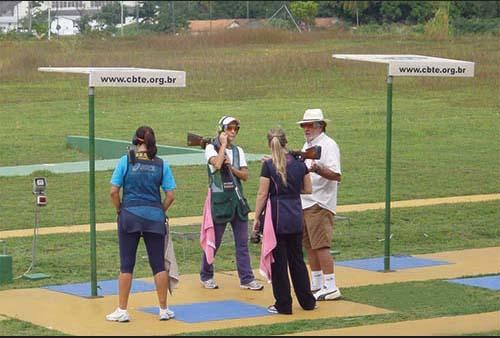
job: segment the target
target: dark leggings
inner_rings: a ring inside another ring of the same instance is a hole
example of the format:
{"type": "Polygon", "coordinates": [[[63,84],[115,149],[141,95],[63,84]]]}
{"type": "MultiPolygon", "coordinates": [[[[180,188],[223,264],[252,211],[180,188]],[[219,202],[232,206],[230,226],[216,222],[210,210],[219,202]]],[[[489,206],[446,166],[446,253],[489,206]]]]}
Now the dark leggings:
{"type": "Polygon", "coordinates": [[[144,239],[149,259],[149,263],[154,276],[155,275],[160,272],[165,271],[164,256],[165,248],[165,236],[160,234],[145,232],[142,233],[138,232],[129,233],[120,230],[118,231],[120,254],[120,271],[123,273],[133,273],[135,265],[137,250],[141,234],[144,239]]]}

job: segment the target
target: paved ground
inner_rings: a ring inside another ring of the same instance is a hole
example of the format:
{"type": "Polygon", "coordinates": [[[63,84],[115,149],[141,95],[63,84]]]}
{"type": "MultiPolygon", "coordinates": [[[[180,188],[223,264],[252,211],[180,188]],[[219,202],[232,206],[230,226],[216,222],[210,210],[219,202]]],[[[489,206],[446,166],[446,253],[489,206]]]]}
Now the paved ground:
{"type": "MultiPolygon", "coordinates": [[[[113,310],[117,303],[117,296],[109,296],[93,299],[87,299],[43,289],[19,289],[0,292],[0,321],[9,318],[15,318],[74,335],[157,335],[174,334],[252,325],[277,323],[305,319],[312,319],[389,313],[389,310],[342,300],[333,302],[321,302],[318,309],[314,311],[304,311],[295,305],[293,316],[274,315],[261,317],[205,322],[192,324],[176,320],[165,322],[159,322],[157,316],[138,311],[139,307],[156,306],[156,296],[154,292],[144,292],[132,295],[129,308],[133,321],[127,324],[108,323],[104,319],[105,315],[113,310]]],[[[335,267],[340,288],[389,283],[451,278],[487,274],[500,274],[500,247],[493,247],[419,255],[414,257],[449,261],[453,264],[401,270],[388,273],[375,272],[339,266],[335,267]]],[[[303,332],[297,335],[452,335],[500,330],[500,312],[440,318],[330,330],[303,332]]],[[[170,305],[207,301],[236,300],[265,307],[273,302],[272,288],[268,284],[263,292],[252,292],[239,289],[236,271],[223,273],[216,273],[216,277],[221,288],[217,290],[205,290],[200,286],[197,275],[182,275],[180,286],[169,299],[170,305]]],[[[488,201],[500,199],[500,194],[491,194],[393,202],[392,207],[411,207],[441,204],[488,201]]],[[[88,232],[88,224],[64,227],[42,228],[39,234],[77,232],[88,232]]],[[[380,209],[385,207],[384,203],[339,206],[338,213],[380,209]]],[[[172,226],[200,224],[201,216],[171,219],[172,226]]],[[[32,236],[32,229],[0,232],[0,238],[32,236]]],[[[98,231],[111,230],[115,229],[115,223],[97,224],[98,231]]]]}
{"type": "MultiPolygon", "coordinates": [[[[343,300],[332,302],[320,302],[317,311],[302,311],[295,300],[294,315],[290,316],[279,315],[195,323],[188,323],[178,320],[159,322],[157,316],[139,311],[141,307],[156,306],[156,292],[144,292],[131,295],[129,310],[133,320],[127,324],[109,323],[104,320],[104,316],[115,308],[117,303],[117,296],[109,296],[93,299],[87,299],[43,289],[20,289],[0,291],[0,315],[16,318],[73,335],[160,335],[238,327],[287,322],[302,319],[313,319],[390,313],[389,310],[343,300]]],[[[414,256],[420,258],[446,260],[452,264],[401,270],[389,273],[376,272],[337,266],[338,285],[342,288],[348,287],[400,282],[455,278],[467,275],[500,274],[500,247],[487,248],[445,252],[414,256]]],[[[496,314],[465,318],[463,322],[460,317],[448,319],[438,318],[425,322],[420,321],[358,327],[332,332],[328,330],[300,334],[316,335],[383,334],[387,328],[387,335],[398,334],[409,335],[418,334],[456,334],[500,330],[500,317],[496,314]],[[470,325],[463,329],[457,324],[470,325]]],[[[169,299],[169,304],[173,305],[226,300],[236,300],[265,307],[273,302],[272,289],[268,284],[262,292],[240,290],[236,272],[215,273],[220,286],[219,290],[204,290],[199,283],[197,274],[182,275],[179,287],[169,299]]],[[[142,280],[153,282],[150,278],[142,280]]]]}
{"type": "Polygon", "coordinates": [[[485,333],[500,330],[500,312],[491,312],[487,313],[437,318],[430,319],[384,324],[369,325],[365,326],[338,329],[303,332],[291,335],[300,336],[439,336],[449,336],[479,333],[485,333]]]}

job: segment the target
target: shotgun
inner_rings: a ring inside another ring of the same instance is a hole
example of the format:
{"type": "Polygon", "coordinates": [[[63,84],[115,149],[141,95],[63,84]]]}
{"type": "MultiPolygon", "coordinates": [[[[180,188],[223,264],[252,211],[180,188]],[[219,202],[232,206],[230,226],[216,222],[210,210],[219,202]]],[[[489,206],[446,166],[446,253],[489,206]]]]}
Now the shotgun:
{"type": "MultiPolygon", "coordinates": [[[[244,198],[239,188],[239,185],[231,170],[228,164],[226,162],[225,166],[228,173],[231,179],[239,202],[242,210],[242,213],[246,215],[250,212],[250,208],[247,202],[244,198]]],[[[205,149],[207,144],[214,144],[214,139],[210,138],[205,138],[201,136],[191,133],[187,133],[187,146],[199,146],[203,149],[205,149]]]]}
{"type": "MultiPolygon", "coordinates": [[[[321,158],[321,146],[314,146],[302,151],[296,151],[292,150],[288,152],[297,159],[303,161],[307,159],[312,159],[316,160],[321,158]]],[[[265,210],[259,215],[254,216],[259,218],[260,222],[260,226],[257,231],[253,231],[250,237],[250,242],[256,244],[261,243],[264,223],[265,215],[265,210]]]]}
{"type": "Polygon", "coordinates": [[[289,153],[297,159],[303,161],[307,159],[316,159],[314,160],[320,159],[321,155],[321,146],[314,146],[302,151],[295,151],[293,150],[289,152],[289,153]]]}
{"type": "Polygon", "coordinates": [[[213,140],[212,138],[205,138],[201,136],[192,133],[188,133],[187,136],[187,145],[190,146],[199,146],[203,149],[207,148],[206,147],[206,145],[211,144],[213,140]]]}

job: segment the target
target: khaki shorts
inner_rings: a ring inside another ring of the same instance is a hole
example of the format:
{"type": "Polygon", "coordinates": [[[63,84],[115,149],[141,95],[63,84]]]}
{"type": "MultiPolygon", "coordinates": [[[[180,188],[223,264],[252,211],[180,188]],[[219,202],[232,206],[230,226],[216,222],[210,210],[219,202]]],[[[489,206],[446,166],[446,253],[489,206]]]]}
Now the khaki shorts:
{"type": "Polygon", "coordinates": [[[313,206],[303,210],[304,214],[304,223],[303,244],[304,248],[316,250],[323,248],[330,248],[333,239],[334,215],[331,211],[320,207],[319,205],[315,204],[313,206]]]}

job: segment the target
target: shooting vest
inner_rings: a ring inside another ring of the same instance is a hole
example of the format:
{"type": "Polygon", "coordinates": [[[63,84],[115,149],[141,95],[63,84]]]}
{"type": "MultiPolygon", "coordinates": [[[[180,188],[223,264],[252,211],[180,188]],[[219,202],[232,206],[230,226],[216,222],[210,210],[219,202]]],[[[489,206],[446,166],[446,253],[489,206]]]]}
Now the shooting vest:
{"type": "MultiPolygon", "coordinates": [[[[217,224],[231,222],[236,216],[243,221],[248,221],[248,215],[243,214],[240,206],[233,182],[226,166],[212,173],[209,166],[207,165],[208,176],[209,180],[209,185],[211,193],[211,203],[213,222],[217,224]]],[[[238,169],[240,169],[240,159],[238,147],[233,143],[232,147],[233,165],[238,169]]],[[[235,176],[235,180],[242,195],[243,195],[242,185],[239,179],[235,176]]],[[[213,144],[217,153],[219,148],[217,144],[213,144]]]]}
{"type": "Polygon", "coordinates": [[[121,222],[125,227],[126,232],[149,232],[165,234],[165,220],[166,218],[161,199],[161,194],[160,190],[163,177],[163,160],[157,157],[151,160],[142,158],[139,154],[134,160],[129,157],[123,183],[122,211],[126,211],[120,214],[121,222]]]}

